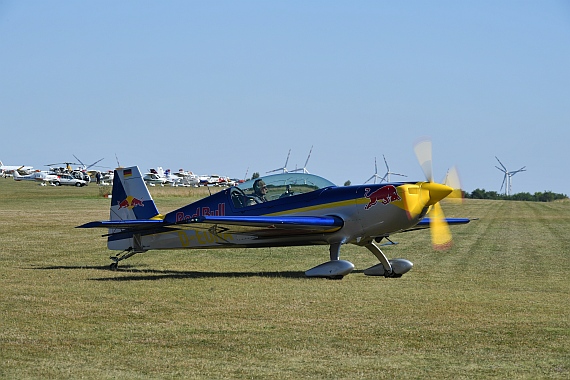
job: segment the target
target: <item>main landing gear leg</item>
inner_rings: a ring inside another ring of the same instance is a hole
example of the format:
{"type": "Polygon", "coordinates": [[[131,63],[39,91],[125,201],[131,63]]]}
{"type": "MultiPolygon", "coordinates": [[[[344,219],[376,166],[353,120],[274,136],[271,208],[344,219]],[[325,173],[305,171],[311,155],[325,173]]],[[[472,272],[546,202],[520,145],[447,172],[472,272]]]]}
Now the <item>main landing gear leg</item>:
{"type": "Polygon", "coordinates": [[[330,256],[330,260],[332,261],[336,261],[340,259],[340,250],[341,244],[339,243],[333,243],[332,245],[331,243],[329,250],[330,256]]]}
{"type": "Polygon", "coordinates": [[[133,246],[130,247],[114,256],[109,257],[114,262],[110,264],[110,270],[117,270],[119,262],[128,258],[136,254],[136,253],[140,253],[145,251],[142,247],[142,240],[140,234],[134,234],[133,237],[133,246]]]}
{"type": "Polygon", "coordinates": [[[326,262],[308,270],[304,273],[308,277],[320,277],[332,279],[341,279],[354,270],[354,266],[351,262],[344,260],[340,260],[340,251],[341,243],[332,243],[329,250],[330,256],[330,261],[326,262]]]}
{"type": "Polygon", "coordinates": [[[113,261],[110,265],[110,270],[114,271],[118,269],[118,262],[126,259],[138,253],[133,247],[129,247],[129,248],[121,252],[115,256],[111,256],[110,259],[113,261]]]}
{"type": "Polygon", "coordinates": [[[381,276],[395,278],[400,277],[411,269],[412,269],[413,265],[410,261],[403,259],[396,259],[388,260],[382,251],[376,243],[373,241],[364,246],[375,255],[379,259],[380,263],[369,268],[364,271],[364,274],[370,276],[381,276]]]}

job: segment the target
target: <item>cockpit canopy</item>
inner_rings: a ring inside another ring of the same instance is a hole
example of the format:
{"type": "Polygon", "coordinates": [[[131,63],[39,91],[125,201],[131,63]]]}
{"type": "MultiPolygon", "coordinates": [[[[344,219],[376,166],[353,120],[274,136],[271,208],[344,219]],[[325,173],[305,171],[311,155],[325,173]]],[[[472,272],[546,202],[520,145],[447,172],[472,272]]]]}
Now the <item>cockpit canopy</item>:
{"type": "Polygon", "coordinates": [[[250,180],[243,183],[237,186],[247,195],[254,195],[253,185],[258,179],[262,179],[267,187],[266,199],[269,201],[310,192],[327,187],[335,186],[335,184],[321,177],[306,173],[283,173],[281,174],[271,175],[250,180]]]}

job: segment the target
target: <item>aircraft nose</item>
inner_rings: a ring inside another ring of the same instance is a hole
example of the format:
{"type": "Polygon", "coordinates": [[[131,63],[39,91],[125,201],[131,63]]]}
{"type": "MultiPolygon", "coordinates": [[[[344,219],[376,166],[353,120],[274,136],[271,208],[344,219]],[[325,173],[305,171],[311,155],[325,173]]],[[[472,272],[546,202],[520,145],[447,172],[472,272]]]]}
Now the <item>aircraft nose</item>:
{"type": "Polygon", "coordinates": [[[425,205],[430,206],[435,204],[443,199],[453,192],[454,189],[448,186],[442,184],[431,182],[426,182],[421,185],[422,190],[428,190],[429,194],[429,200],[425,205]]]}

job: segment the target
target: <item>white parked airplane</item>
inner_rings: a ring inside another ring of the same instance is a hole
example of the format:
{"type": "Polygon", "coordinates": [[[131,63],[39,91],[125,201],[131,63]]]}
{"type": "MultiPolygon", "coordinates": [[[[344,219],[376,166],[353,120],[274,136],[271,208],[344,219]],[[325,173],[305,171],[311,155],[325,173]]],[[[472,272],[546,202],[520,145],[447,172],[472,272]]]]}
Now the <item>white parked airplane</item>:
{"type": "Polygon", "coordinates": [[[18,170],[14,170],[13,177],[15,181],[22,181],[22,180],[39,182],[40,184],[45,186],[48,183],[53,185],[60,180],[57,175],[41,171],[36,171],[28,175],[19,175],[18,170]]]}
{"type": "Polygon", "coordinates": [[[153,186],[158,185],[163,186],[166,184],[171,184],[174,182],[169,177],[169,173],[165,174],[165,173],[162,167],[157,167],[157,169],[150,169],[149,172],[145,173],[143,179],[147,184],[153,186]]]}
{"type": "Polygon", "coordinates": [[[175,183],[180,186],[198,186],[200,182],[199,176],[190,171],[185,171],[181,168],[178,172],[174,173],[171,175],[173,178],[178,177],[180,180],[175,183]]]}
{"type": "Polygon", "coordinates": [[[4,165],[1,160],[0,163],[0,173],[2,177],[6,177],[7,175],[11,175],[14,171],[19,170],[23,172],[29,172],[34,168],[31,166],[25,166],[19,165],[21,166],[8,165],[4,165]]]}

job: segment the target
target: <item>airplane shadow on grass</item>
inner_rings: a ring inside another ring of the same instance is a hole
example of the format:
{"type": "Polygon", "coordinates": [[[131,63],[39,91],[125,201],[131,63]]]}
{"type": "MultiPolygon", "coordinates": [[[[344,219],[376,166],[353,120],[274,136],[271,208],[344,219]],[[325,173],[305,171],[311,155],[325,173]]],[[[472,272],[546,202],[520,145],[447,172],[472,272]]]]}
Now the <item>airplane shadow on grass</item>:
{"type": "MultiPolygon", "coordinates": [[[[166,279],[189,279],[212,278],[240,278],[255,277],[278,278],[287,278],[312,280],[313,278],[306,277],[304,271],[258,272],[213,272],[191,271],[158,270],[152,269],[138,269],[125,265],[112,272],[108,266],[57,266],[35,267],[29,269],[50,270],[98,270],[116,273],[117,277],[90,278],[93,281],[146,281],[166,279]]],[[[363,272],[355,270],[351,273],[363,272]]]]}

